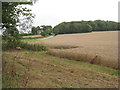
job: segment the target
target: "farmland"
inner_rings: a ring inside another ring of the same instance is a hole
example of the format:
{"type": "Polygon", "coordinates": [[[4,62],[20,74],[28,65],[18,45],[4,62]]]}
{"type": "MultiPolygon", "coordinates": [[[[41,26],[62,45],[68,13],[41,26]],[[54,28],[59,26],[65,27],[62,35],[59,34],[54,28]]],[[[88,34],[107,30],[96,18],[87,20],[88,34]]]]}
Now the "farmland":
{"type": "Polygon", "coordinates": [[[28,42],[28,44],[32,44],[28,47],[33,47],[31,48],[27,49],[15,50],[8,50],[3,52],[3,67],[4,65],[3,72],[3,88],[117,88],[118,86],[118,72],[117,67],[118,63],[117,59],[118,55],[117,53],[118,47],[118,31],[111,31],[107,32],[94,32],[90,33],[70,34],[66,34],[58,35],[54,37],[45,39],[46,40],[41,40],[41,38],[39,38],[32,40],[25,39],[25,42],[28,42]],[[42,46],[40,45],[46,46],[47,50],[46,49],[42,51],[34,51],[34,47],[36,49],[40,47],[33,46],[31,45],[33,44],[37,45],[42,46]]]}
{"type": "Polygon", "coordinates": [[[51,39],[43,41],[29,42],[31,44],[39,44],[52,47],[64,48],[62,49],[50,49],[49,51],[52,55],[65,58],[77,60],[81,61],[85,61],[94,64],[96,64],[113,68],[117,69],[118,63],[118,31],[108,31],[110,32],[105,31],[103,32],[94,32],[90,33],[76,34],[66,34],[58,35],[51,39]],[[64,49],[65,48],[67,49],[64,49]]]}
{"type": "MultiPolygon", "coordinates": [[[[1,12],[2,10],[1,19],[2,21],[0,25],[1,36],[0,37],[2,42],[0,42],[1,46],[0,50],[2,50],[1,55],[2,64],[1,69],[2,73],[1,82],[3,89],[20,88],[66,88],[79,88],[109,88],[113,88],[118,89],[119,83],[120,70],[118,63],[119,58],[118,57],[119,52],[118,51],[119,48],[118,43],[118,32],[120,29],[120,23],[115,21],[110,20],[117,20],[113,17],[108,15],[105,20],[104,13],[97,13],[97,18],[95,14],[94,7],[99,9],[104,10],[104,3],[99,4],[99,2],[92,4],[91,2],[87,4],[94,8],[89,8],[90,10],[85,9],[86,7],[85,3],[79,2],[83,5],[81,5],[76,1],[70,2],[66,2],[61,0],[60,2],[56,1],[56,2],[51,0],[43,2],[38,0],[31,0],[33,1],[26,0],[26,2],[1,2],[0,5],[2,7],[1,12]],[[80,11],[78,6],[82,6],[80,11]],[[101,4],[103,5],[101,9],[101,4]],[[56,13],[54,12],[59,11],[56,13]],[[54,3],[54,5],[51,4],[54,3]]],[[[110,7],[111,5],[106,4],[110,7]]],[[[105,8],[105,13],[107,10],[105,8]]]]}

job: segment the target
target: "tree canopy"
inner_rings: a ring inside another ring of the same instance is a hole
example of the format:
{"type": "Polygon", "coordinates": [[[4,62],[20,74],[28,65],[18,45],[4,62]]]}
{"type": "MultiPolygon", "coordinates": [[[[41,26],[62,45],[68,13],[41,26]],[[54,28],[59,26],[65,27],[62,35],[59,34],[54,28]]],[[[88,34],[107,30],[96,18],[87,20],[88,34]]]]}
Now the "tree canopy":
{"type": "Polygon", "coordinates": [[[27,4],[31,4],[31,2],[22,2],[24,3],[18,2],[2,2],[2,19],[3,29],[4,27],[9,28],[11,26],[16,26],[17,24],[18,22],[19,24],[19,17],[22,16],[32,16],[32,13],[30,13],[31,10],[26,8],[22,8],[22,6],[20,7],[18,7],[18,5],[27,4]]]}
{"type": "Polygon", "coordinates": [[[33,35],[37,35],[38,34],[37,31],[39,30],[38,27],[32,27],[31,32],[33,35]]]}
{"type": "MultiPolygon", "coordinates": [[[[13,37],[17,35],[12,35],[15,34],[20,34],[18,33],[13,33],[17,31],[18,31],[17,27],[18,25],[21,29],[26,30],[26,28],[27,28],[31,25],[32,21],[32,20],[34,17],[34,16],[31,12],[31,10],[25,7],[24,8],[20,5],[26,4],[24,5],[28,4],[32,4],[32,2],[2,2],[2,28],[5,28],[5,32],[4,30],[5,33],[3,33],[3,38],[5,38],[9,36],[13,36],[13,37]],[[21,21],[20,17],[23,17],[21,21]]],[[[16,38],[18,37],[14,37],[16,38]]]]}
{"type": "Polygon", "coordinates": [[[53,28],[53,32],[56,34],[60,34],[75,33],[85,33],[95,31],[108,31],[119,30],[120,28],[118,28],[118,23],[116,22],[110,21],[96,20],[94,21],[79,21],[67,22],[63,22],[57,25],[53,28]]]}

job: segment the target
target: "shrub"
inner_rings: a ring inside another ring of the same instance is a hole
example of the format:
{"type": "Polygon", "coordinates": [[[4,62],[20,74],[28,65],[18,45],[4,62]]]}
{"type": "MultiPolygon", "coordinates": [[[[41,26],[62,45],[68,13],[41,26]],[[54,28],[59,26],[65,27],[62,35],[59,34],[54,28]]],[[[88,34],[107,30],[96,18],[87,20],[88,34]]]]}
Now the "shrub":
{"type": "Polygon", "coordinates": [[[25,34],[20,34],[20,36],[29,36],[34,34],[30,33],[29,34],[27,33],[23,33],[25,34]]]}

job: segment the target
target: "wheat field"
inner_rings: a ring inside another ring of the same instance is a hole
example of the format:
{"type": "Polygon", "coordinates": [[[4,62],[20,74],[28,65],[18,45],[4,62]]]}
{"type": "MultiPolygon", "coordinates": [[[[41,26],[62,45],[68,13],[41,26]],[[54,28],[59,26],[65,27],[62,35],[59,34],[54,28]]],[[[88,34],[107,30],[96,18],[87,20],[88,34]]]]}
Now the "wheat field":
{"type": "Polygon", "coordinates": [[[117,69],[118,67],[118,31],[104,31],[100,32],[85,33],[73,34],[64,34],[58,35],[51,39],[42,41],[30,42],[30,44],[41,44],[46,46],[61,47],[71,47],[68,49],[49,49],[50,54],[52,54],[52,55],[64,58],[73,59],[75,60],[88,62],[92,64],[96,64],[113,68],[117,69]]]}

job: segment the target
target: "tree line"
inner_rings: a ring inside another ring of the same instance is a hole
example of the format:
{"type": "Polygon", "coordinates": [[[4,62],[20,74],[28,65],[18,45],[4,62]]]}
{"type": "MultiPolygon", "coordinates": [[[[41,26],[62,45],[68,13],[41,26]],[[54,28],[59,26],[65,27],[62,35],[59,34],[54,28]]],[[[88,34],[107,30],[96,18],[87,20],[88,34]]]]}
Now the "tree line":
{"type": "MultiPolygon", "coordinates": [[[[22,29],[22,30],[26,30],[27,28],[31,27],[32,21],[33,23],[34,14],[32,14],[30,9],[25,8],[21,7],[17,7],[20,5],[27,4],[32,4],[32,2],[2,2],[2,24],[0,24],[0,28],[4,29],[3,36],[2,38],[7,40],[10,39],[10,42],[15,40],[13,40],[13,37],[16,41],[16,39],[20,33],[17,28],[18,27],[22,29]],[[22,20],[18,17],[23,16],[22,20]]],[[[30,35],[34,35],[38,34],[38,30],[42,30],[41,34],[43,36],[47,36],[53,34],[59,34],[76,33],[83,33],[95,31],[109,31],[120,30],[120,23],[119,23],[112,21],[96,20],[94,21],[79,21],[67,22],[63,22],[57,25],[53,28],[51,27],[53,26],[47,26],[43,25],[42,28],[42,29],[38,26],[39,27],[33,27],[31,31],[30,35]]]]}
{"type": "Polygon", "coordinates": [[[111,31],[120,30],[120,26],[119,28],[120,24],[119,23],[112,21],[97,20],[93,21],[79,21],[67,22],[63,22],[57,25],[53,28],[53,33],[57,35],[58,34],[63,34],[78,33],[85,33],[95,31],[111,31]]]}

